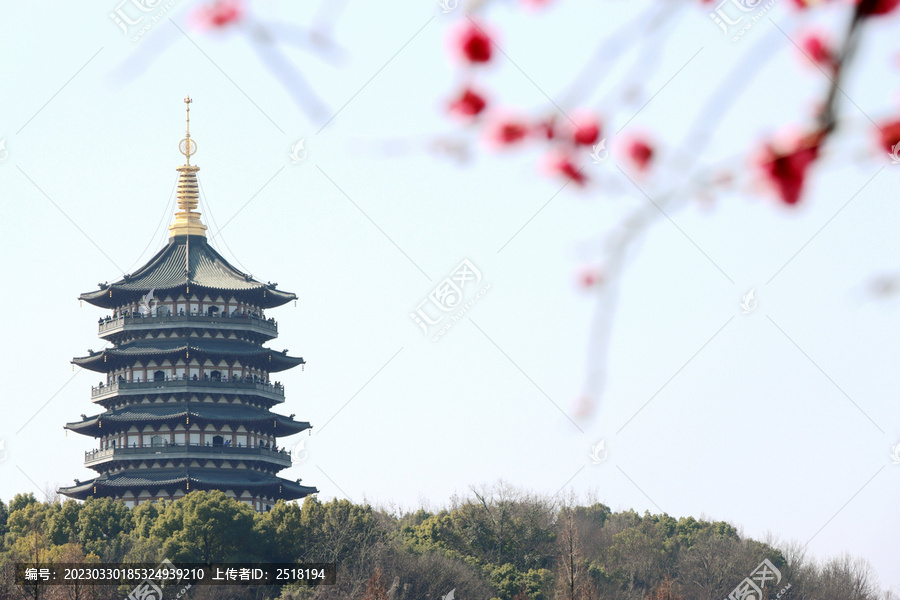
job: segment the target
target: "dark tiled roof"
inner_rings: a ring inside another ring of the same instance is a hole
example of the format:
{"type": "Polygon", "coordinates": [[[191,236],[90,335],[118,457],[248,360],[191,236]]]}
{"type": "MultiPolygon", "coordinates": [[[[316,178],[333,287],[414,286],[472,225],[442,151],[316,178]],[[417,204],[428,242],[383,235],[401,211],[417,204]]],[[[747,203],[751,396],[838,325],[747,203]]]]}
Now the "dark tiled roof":
{"type": "Polygon", "coordinates": [[[178,421],[189,416],[200,424],[211,422],[234,422],[247,425],[254,424],[265,424],[265,429],[279,435],[292,435],[303,431],[311,427],[309,423],[300,421],[259,408],[240,404],[204,403],[169,403],[149,405],[131,405],[119,408],[78,421],[66,424],[66,428],[79,433],[96,436],[101,434],[100,422],[107,422],[107,427],[115,423],[129,424],[133,423],[160,424],[166,422],[178,421]]]}
{"type": "Polygon", "coordinates": [[[232,266],[201,236],[180,236],[174,238],[145,265],[138,271],[96,291],[82,294],[79,298],[98,306],[112,308],[141,296],[154,289],[160,291],[182,287],[188,284],[210,290],[248,294],[254,297],[256,303],[265,308],[276,307],[296,298],[295,294],[278,290],[268,284],[262,283],[232,266]]]}
{"type": "Polygon", "coordinates": [[[283,352],[276,352],[268,348],[245,341],[208,338],[178,338],[176,339],[143,339],[124,344],[84,357],[77,357],[72,360],[74,364],[99,372],[109,372],[118,362],[109,365],[109,359],[119,359],[119,363],[126,359],[143,356],[161,356],[179,354],[187,352],[210,356],[250,358],[255,357],[263,361],[266,371],[277,372],[305,363],[302,357],[292,357],[283,352]]]}
{"type": "Polygon", "coordinates": [[[273,495],[277,498],[295,499],[319,492],[315,487],[304,486],[296,482],[283,479],[269,473],[244,469],[195,469],[132,469],[109,475],[103,475],[87,482],[83,482],[73,486],[60,488],[59,492],[68,496],[81,499],[95,495],[99,496],[120,495],[129,488],[136,493],[144,489],[152,490],[163,487],[183,487],[187,490],[187,482],[190,481],[191,489],[232,489],[238,492],[245,490],[263,492],[273,495]]]}

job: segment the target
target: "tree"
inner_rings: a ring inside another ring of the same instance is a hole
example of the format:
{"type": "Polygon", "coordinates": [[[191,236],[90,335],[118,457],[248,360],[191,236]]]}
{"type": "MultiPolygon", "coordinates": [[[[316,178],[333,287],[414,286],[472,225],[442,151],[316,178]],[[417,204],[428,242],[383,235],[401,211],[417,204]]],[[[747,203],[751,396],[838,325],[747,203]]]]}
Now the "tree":
{"type": "Polygon", "coordinates": [[[248,561],[259,551],[260,541],[255,534],[254,525],[255,514],[252,508],[227,496],[222,491],[194,491],[177,501],[166,504],[149,532],[152,539],[161,546],[165,556],[174,562],[199,562],[203,563],[248,561]]]}
{"type": "Polygon", "coordinates": [[[7,524],[9,512],[8,508],[2,500],[0,500],[0,548],[2,548],[2,539],[8,530],[7,524]]]}
{"type": "Polygon", "coordinates": [[[31,504],[36,504],[37,501],[33,493],[30,492],[26,494],[17,494],[10,503],[9,508],[9,513],[12,513],[25,507],[31,504]]]}
{"type": "Polygon", "coordinates": [[[647,597],[646,600],[685,600],[685,597],[679,593],[677,584],[675,582],[670,576],[666,576],[653,590],[647,597]]]}
{"type": "Polygon", "coordinates": [[[574,508],[566,504],[559,512],[559,532],[557,537],[559,552],[557,562],[556,584],[554,596],[555,600],[594,600],[597,596],[597,592],[588,572],[588,562],[582,553],[574,508]]]}
{"type": "Polygon", "coordinates": [[[70,499],[61,504],[57,503],[53,505],[55,509],[48,519],[47,526],[47,532],[53,544],[63,544],[78,541],[78,520],[81,512],[82,504],[74,500],[70,499]]]}
{"type": "Polygon", "coordinates": [[[265,559],[275,562],[292,562],[298,560],[307,544],[307,537],[302,516],[302,509],[297,503],[289,503],[279,500],[272,509],[261,515],[257,520],[256,527],[260,540],[264,543],[265,553],[265,559]]]}
{"type": "Polygon", "coordinates": [[[362,597],[362,600],[388,600],[387,589],[381,568],[377,564],[372,575],[367,582],[365,592],[362,597]]]}
{"type": "Polygon", "coordinates": [[[123,557],[125,540],[122,534],[130,531],[132,527],[131,514],[129,510],[122,502],[107,498],[89,497],[84,503],[79,512],[76,526],[77,530],[76,535],[84,546],[86,551],[100,556],[104,562],[114,562],[121,561],[123,557]]]}

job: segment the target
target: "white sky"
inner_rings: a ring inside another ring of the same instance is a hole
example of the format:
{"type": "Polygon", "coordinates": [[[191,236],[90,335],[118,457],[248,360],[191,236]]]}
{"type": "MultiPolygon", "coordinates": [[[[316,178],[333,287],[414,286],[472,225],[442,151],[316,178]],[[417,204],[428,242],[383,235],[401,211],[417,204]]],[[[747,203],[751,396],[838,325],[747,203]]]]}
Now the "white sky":
{"type": "MultiPolygon", "coordinates": [[[[190,94],[201,185],[218,224],[230,223],[213,245],[259,278],[299,294],[301,301],[272,311],[282,336],[270,346],[307,358],[307,369],[278,374],[289,399],[278,411],[314,423],[307,461],[281,473],[334,496],[411,507],[425,501],[437,508],[472,485],[503,480],[550,495],[564,487],[614,507],[728,520],[758,539],[768,533],[806,543],[819,558],[847,551],[870,559],[885,586],[900,586],[899,465],[891,464],[890,449],[900,442],[898,301],[875,301],[864,294],[869,278],[898,269],[897,168],[871,148],[866,114],[877,120],[897,111],[895,20],[873,26],[846,91],[858,107],[842,104],[852,127],[832,142],[800,210],[787,212],[764,197],[740,193],[721,197],[711,209],[693,204],[652,228],[625,275],[610,347],[610,378],[598,415],[578,433],[553,404],[570,411],[582,385],[592,300],[573,285],[579,242],[607,229],[625,208],[647,200],[618,180],[618,194],[563,192],[539,212],[560,186],[535,174],[536,150],[500,157],[483,154],[463,168],[422,151],[430,136],[454,130],[440,107],[460,77],[445,56],[444,33],[457,14],[441,15],[436,4],[352,2],[338,22],[334,34],[347,53],[344,63],[335,67],[293,48],[284,48],[336,116],[321,133],[265,69],[240,33],[206,34],[183,25],[189,2],[177,2],[170,12],[196,45],[164,18],[141,42],[131,43],[107,16],[116,6],[89,8],[66,2],[7,4],[0,26],[0,132],[9,155],[0,165],[4,339],[1,362],[6,386],[0,430],[7,456],[0,466],[0,498],[88,478],[81,454],[95,445],[91,438],[64,434],[62,424],[96,412],[89,395],[100,375],[71,370],[70,358],[101,347],[95,324],[104,311],[77,302],[77,295],[135,270],[165,241],[157,226],[174,183],[183,129],[183,96],[190,94]],[[407,315],[465,257],[477,266],[492,288],[438,344],[426,339],[407,315]],[[754,287],[760,308],[743,316],[739,298],[754,287]],[[609,460],[592,466],[589,449],[605,438],[609,460]],[[309,158],[294,166],[287,151],[303,137],[309,158]]],[[[535,16],[502,4],[488,12],[517,68],[502,58],[479,79],[504,102],[535,110],[561,92],[600,38],[638,13],[645,3],[572,1],[535,16]]],[[[698,8],[673,25],[663,58],[646,83],[648,96],[663,89],[628,125],[627,131],[652,131],[668,148],[678,142],[713,88],[754,42],[774,32],[768,19],[731,44],[698,8]]],[[[745,151],[785,123],[802,123],[827,83],[819,72],[800,64],[788,40],[768,37],[783,47],[735,103],[702,158],[706,162],[745,151]]],[[[256,5],[257,12],[302,25],[313,11],[271,1],[256,5]]],[[[793,35],[787,1],[768,14],[793,35]]]]}

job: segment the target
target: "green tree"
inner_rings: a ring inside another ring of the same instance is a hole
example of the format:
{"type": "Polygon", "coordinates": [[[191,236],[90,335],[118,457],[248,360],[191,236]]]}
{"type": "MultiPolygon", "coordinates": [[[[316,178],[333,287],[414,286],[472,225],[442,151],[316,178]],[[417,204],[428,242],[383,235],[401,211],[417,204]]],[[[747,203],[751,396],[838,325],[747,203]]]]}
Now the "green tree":
{"type": "Polygon", "coordinates": [[[13,539],[20,538],[32,533],[38,532],[43,534],[44,528],[44,524],[47,518],[49,505],[36,502],[20,504],[19,507],[10,512],[7,522],[10,534],[13,539]]]}
{"type": "Polygon", "coordinates": [[[164,501],[160,503],[150,502],[143,502],[131,510],[131,515],[133,527],[132,534],[135,538],[149,538],[151,529],[158,518],[161,510],[166,506],[167,502],[164,501]]]}
{"type": "Polygon", "coordinates": [[[255,534],[254,525],[255,513],[252,508],[227,496],[222,491],[194,491],[181,499],[165,505],[149,532],[152,539],[161,546],[165,556],[173,561],[212,563],[217,562],[238,562],[252,560],[254,553],[259,553],[259,541],[255,534]]]}
{"type": "Polygon", "coordinates": [[[323,504],[312,496],[305,499],[301,512],[301,520],[309,541],[304,559],[309,561],[342,562],[352,556],[362,558],[365,552],[369,552],[385,538],[385,534],[372,507],[356,505],[345,499],[337,499],[323,504]]]}
{"type": "Polygon", "coordinates": [[[287,503],[279,500],[272,509],[263,514],[257,519],[256,528],[265,551],[264,559],[276,562],[293,562],[298,560],[306,544],[306,529],[303,523],[302,508],[295,503],[287,503]]]}
{"type": "Polygon", "coordinates": [[[7,533],[8,529],[7,523],[9,514],[8,508],[4,502],[0,499],[0,548],[2,548],[2,542],[3,536],[7,533]]]}
{"type": "Polygon", "coordinates": [[[76,526],[77,530],[76,534],[87,552],[99,555],[104,562],[117,562],[122,560],[124,554],[125,536],[132,528],[131,513],[124,503],[108,498],[89,497],[82,506],[79,513],[76,526]]]}
{"type": "Polygon", "coordinates": [[[54,509],[47,519],[47,533],[53,543],[59,545],[69,542],[74,542],[79,541],[78,534],[79,530],[78,525],[78,520],[81,512],[82,504],[74,500],[69,499],[61,504],[55,504],[54,509]]]}
{"type": "Polygon", "coordinates": [[[17,494],[10,503],[9,508],[9,513],[12,513],[29,505],[38,503],[33,493],[30,492],[26,494],[17,494]]]}

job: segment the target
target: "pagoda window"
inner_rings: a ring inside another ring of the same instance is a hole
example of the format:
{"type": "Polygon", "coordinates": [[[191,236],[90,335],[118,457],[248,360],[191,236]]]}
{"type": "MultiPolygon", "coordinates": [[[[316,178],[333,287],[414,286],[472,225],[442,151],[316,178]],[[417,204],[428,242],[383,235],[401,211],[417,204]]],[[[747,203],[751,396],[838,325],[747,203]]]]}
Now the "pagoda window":
{"type": "Polygon", "coordinates": [[[200,432],[191,432],[189,435],[189,441],[190,445],[200,446],[201,441],[200,432]]]}
{"type": "Polygon", "coordinates": [[[186,434],[183,432],[176,432],[174,435],[174,443],[177,445],[182,445],[182,447],[185,443],[186,434]]]}
{"type": "Polygon", "coordinates": [[[248,439],[246,434],[239,434],[235,436],[236,438],[236,446],[239,447],[246,447],[248,439]]]}
{"type": "Polygon", "coordinates": [[[127,443],[130,448],[137,447],[139,443],[139,436],[136,434],[129,434],[127,437],[127,443]]]}

